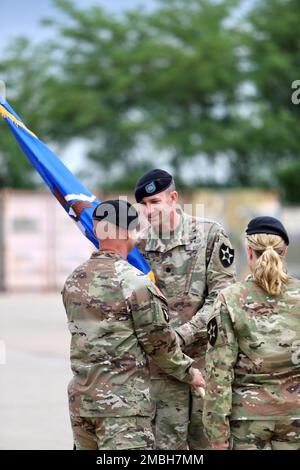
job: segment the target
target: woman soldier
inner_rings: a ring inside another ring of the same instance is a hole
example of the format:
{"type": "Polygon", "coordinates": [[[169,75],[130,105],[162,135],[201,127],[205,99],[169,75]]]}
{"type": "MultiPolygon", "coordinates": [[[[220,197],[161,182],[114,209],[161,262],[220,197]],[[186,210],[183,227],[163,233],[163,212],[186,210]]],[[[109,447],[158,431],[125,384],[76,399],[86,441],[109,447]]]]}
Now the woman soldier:
{"type": "Polygon", "coordinates": [[[281,222],[273,217],[258,217],[250,221],[246,231],[246,247],[248,262],[252,273],[244,282],[240,282],[225,289],[219,294],[208,323],[207,376],[206,392],[203,417],[205,430],[210,440],[212,448],[217,450],[233,448],[241,450],[300,449],[300,281],[287,275],[284,263],[289,237],[281,222]]]}

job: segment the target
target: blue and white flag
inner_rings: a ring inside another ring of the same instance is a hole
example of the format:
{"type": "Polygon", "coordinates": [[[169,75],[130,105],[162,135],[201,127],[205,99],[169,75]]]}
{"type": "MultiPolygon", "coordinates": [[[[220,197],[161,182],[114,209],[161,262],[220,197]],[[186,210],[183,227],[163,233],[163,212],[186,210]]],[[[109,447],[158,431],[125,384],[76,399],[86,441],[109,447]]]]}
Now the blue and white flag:
{"type": "MultiPolygon", "coordinates": [[[[6,121],[20,146],[25,154],[41,176],[50,189],[52,193],[88,239],[94,244],[96,248],[99,248],[98,240],[94,237],[93,228],[92,214],[95,207],[100,203],[99,199],[84,187],[80,182],[51,150],[30,130],[26,126],[5,99],[0,96],[0,114],[6,121]]],[[[133,249],[128,256],[128,260],[131,264],[154,280],[153,274],[148,264],[136,248],[133,249]]]]}

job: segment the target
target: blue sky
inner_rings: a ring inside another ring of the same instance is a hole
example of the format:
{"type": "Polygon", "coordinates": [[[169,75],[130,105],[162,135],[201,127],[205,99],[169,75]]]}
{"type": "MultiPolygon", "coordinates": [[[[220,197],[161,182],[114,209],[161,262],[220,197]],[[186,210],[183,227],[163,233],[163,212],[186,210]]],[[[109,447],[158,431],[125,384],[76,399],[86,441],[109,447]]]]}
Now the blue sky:
{"type": "MultiPolygon", "coordinates": [[[[0,16],[1,20],[0,37],[0,53],[4,52],[9,41],[13,38],[21,35],[30,36],[34,42],[38,42],[50,36],[50,29],[42,26],[39,23],[41,19],[51,16],[56,16],[58,11],[54,5],[52,0],[0,0],[0,16]]],[[[75,0],[76,4],[81,7],[88,7],[94,5],[98,5],[103,7],[114,14],[118,14],[125,10],[140,6],[148,10],[154,7],[158,0],[75,0]]],[[[260,0],[242,0],[246,9],[255,1],[260,0]]],[[[244,8],[239,8],[235,13],[238,15],[243,12],[244,8]]]]}
{"type": "MultiPolygon", "coordinates": [[[[0,16],[1,20],[0,37],[0,47],[3,51],[9,40],[16,36],[23,35],[30,36],[36,42],[45,38],[49,35],[49,29],[39,25],[39,21],[45,17],[57,15],[57,10],[51,0],[0,0],[0,16]]],[[[116,14],[128,9],[141,5],[151,9],[155,4],[155,0],[75,0],[80,7],[87,7],[91,5],[99,5],[116,14]]]]}

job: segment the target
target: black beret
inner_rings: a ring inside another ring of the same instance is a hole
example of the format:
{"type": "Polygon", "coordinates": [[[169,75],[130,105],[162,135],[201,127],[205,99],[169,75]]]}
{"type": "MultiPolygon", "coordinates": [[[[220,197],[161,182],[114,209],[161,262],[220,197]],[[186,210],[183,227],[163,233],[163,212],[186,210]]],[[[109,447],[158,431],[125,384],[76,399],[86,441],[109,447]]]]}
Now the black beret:
{"type": "Polygon", "coordinates": [[[166,171],[159,169],[154,169],[149,171],[140,178],[137,183],[135,189],[135,197],[137,202],[140,203],[144,197],[152,196],[161,192],[165,190],[170,186],[173,179],[171,175],[166,171]]]}
{"type": "Polygon", "coordinates": [[[273,217],[267,216],[262,216],[254,218],[250,221],[246,230],[246,234],[248,235],[264,233],[265,234],[272,234],[280,236],[284,240],[287,246],[289,243],[289,238],[286,230],[281,222],[277,219],[273,217]]]}
{"type": "Polygon", "coordinates": [[[92,219],[100,221],[104,220],[113,224],[120,227],[128,229],[128,228],[133,229],[137,226],[138,222],[138,214],[135,208],[129,202],[122,200],[109,200],[103,201],[94,209],[92,219]]]}

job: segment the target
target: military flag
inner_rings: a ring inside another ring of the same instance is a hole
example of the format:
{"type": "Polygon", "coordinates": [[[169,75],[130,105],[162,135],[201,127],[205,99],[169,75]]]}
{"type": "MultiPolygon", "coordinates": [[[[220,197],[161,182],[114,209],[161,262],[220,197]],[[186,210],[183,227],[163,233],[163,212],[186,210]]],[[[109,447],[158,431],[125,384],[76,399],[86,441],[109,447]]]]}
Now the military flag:
{"type": "MultiPolygon", "coordinates": [[[[75,222],[84,235],[98,248],[98,240],[94,237],[93,228],[92,214],[94,209],[100,202],[71,172],[57,156],[30,130],[27,127],[4,98],[0,96],[0,114],[8,124],[13,134],[24,153],[38,172],[53,194],[68,214],[75,222]]],[[[135,247],[128,256],[128,261],[135,267],[154,280],[153,274],[149,266],[143,257],[135,247]]]]}

